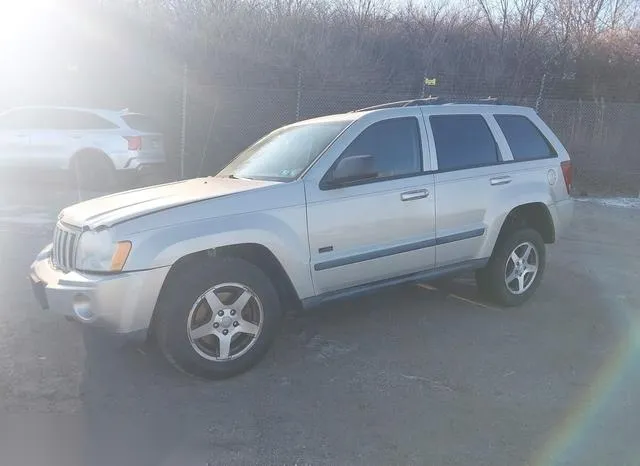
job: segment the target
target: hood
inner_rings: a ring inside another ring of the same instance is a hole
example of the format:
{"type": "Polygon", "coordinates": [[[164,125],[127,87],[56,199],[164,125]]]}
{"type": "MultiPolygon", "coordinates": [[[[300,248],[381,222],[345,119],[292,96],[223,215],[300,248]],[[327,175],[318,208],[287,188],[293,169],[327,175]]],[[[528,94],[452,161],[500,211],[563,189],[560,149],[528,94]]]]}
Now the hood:
{"type": "Polygon", "coordinates": [[[208,177],[188,180],[133,190],[97,198],[76,204],[66,208],[61,212],[59,219],[64,222],[73,226],[95,228],[101,226],[110,226],[144,215],[170,208],[208,199],[219,197],[276,184],[276,182],[226,178],[208,177]]]}

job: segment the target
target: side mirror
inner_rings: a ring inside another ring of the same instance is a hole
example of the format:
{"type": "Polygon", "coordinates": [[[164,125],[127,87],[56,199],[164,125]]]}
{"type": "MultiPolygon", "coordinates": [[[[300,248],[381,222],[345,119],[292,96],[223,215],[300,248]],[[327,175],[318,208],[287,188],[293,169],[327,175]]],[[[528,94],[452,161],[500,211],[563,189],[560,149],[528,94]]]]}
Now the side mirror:
{"type": "Polygon", "coordinates": [[[375,168],[375,160],[373,156],[369,155],[356,155],[342,158],[333,170],[331,178],[324,183],[328,187],[337,187],[354,182],[369,179],[376,178],[378,174],[375,168]]]}

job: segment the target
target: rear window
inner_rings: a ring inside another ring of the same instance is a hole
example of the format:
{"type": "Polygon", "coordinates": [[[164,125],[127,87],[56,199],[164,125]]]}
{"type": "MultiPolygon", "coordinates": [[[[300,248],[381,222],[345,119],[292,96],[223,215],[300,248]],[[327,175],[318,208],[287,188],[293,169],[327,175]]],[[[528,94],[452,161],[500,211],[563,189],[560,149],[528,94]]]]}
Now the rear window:
{"type": "Polygon", "coordinates": [[[435,143],[439,171],[455,170],[495,164],[499,162],[499,154],[497,145],[485,120],[481,115],[436,115],[429,117],[435,143]]]}
{"type": "Polygon", "coordinates": [[[159,127],[154,120],[147,116],[139,114],[130,114],[128,115],[123,115],[122,118],[129,127],[135,130],[143,132],[159,132],[159,127]]]}
{"type": "Polygon", "coordinates": [[[504,135],[510,147],[514,160],[520,161],[531,160],[553,157],[557,156],[556,152],[549,142],[542,134],[539,130],[527,117],[520,115],[494,115],[494,116],[504,135]]]}

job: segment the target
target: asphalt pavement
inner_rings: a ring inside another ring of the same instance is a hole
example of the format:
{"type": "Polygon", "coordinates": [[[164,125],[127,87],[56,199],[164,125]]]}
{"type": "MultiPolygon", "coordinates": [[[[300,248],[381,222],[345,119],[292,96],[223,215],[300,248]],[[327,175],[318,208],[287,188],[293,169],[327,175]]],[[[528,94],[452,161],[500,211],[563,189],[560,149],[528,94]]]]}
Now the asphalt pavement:
{"type": "Polygon", "coordinates": [[[471,277],[416,286],[404,286],[369,297],[330,306],[288,320],[269,355],[249,373],[221,382],[202,381],[174,371],[152,347],[116,347],[99,334],[40,310],[30,292],[26,271],[33,257],[51,238],[46,214],[41,222],[2,221],[0,231],[0,460],[1,466],[144,465],[330,465],[636,465],[640,464],[640,288],[640,210],[579,201],[573,226],[548,252],[548,265],[543,283],[534,298],[519,309],[501,309],[479,299],[471,277]]]}

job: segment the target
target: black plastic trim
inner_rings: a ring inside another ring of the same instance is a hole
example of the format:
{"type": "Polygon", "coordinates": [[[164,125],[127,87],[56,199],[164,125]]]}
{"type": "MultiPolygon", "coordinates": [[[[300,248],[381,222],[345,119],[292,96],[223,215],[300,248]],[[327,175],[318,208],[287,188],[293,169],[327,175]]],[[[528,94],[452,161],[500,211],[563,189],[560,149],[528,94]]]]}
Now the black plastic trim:
{"type": "Polygon", "coordinates": [[[490,258],[484,258],[482,259],[476,259],[460,263],[414,273],[361,285],[327,293],[303,299],[302,302],[303,309],[310,309],[332,301],[344,299],[348,299],[372,293],[385,288],[401,284],[413,283],[431,280],[438,278],[484,267],[490,258]]]}
{"type": "Polygon", "coordinates": [[[383,257],[403,253],[434,246],[437,244],[435,238],[414,243],[392,247],[390,248],[364,253],[342,258],[330,260],[318,263],[314,265],[314,270],[319,271],[342,266],[383,257]]]}
{"type": "Polygon", "coordinates": [[[484,227],[473,230],[449,235],[438,238],[425,240],[393,247],[355,255],[347,257],[335,259],[317,263],[313,266],[315,271],[320,271],[360,262],[412,251],[449,243],[466,239],[482,236],[485,231],[484,227]]]}
{"type": "Polygon", "coordinates": [[[436,238],[436,245],[440,245],[462,240],[468,239],[481,236],[484,234],[485,230],[483,227],[478,229],[472,230],[455,234],[444,236],[445,237],[436,238]]]}

